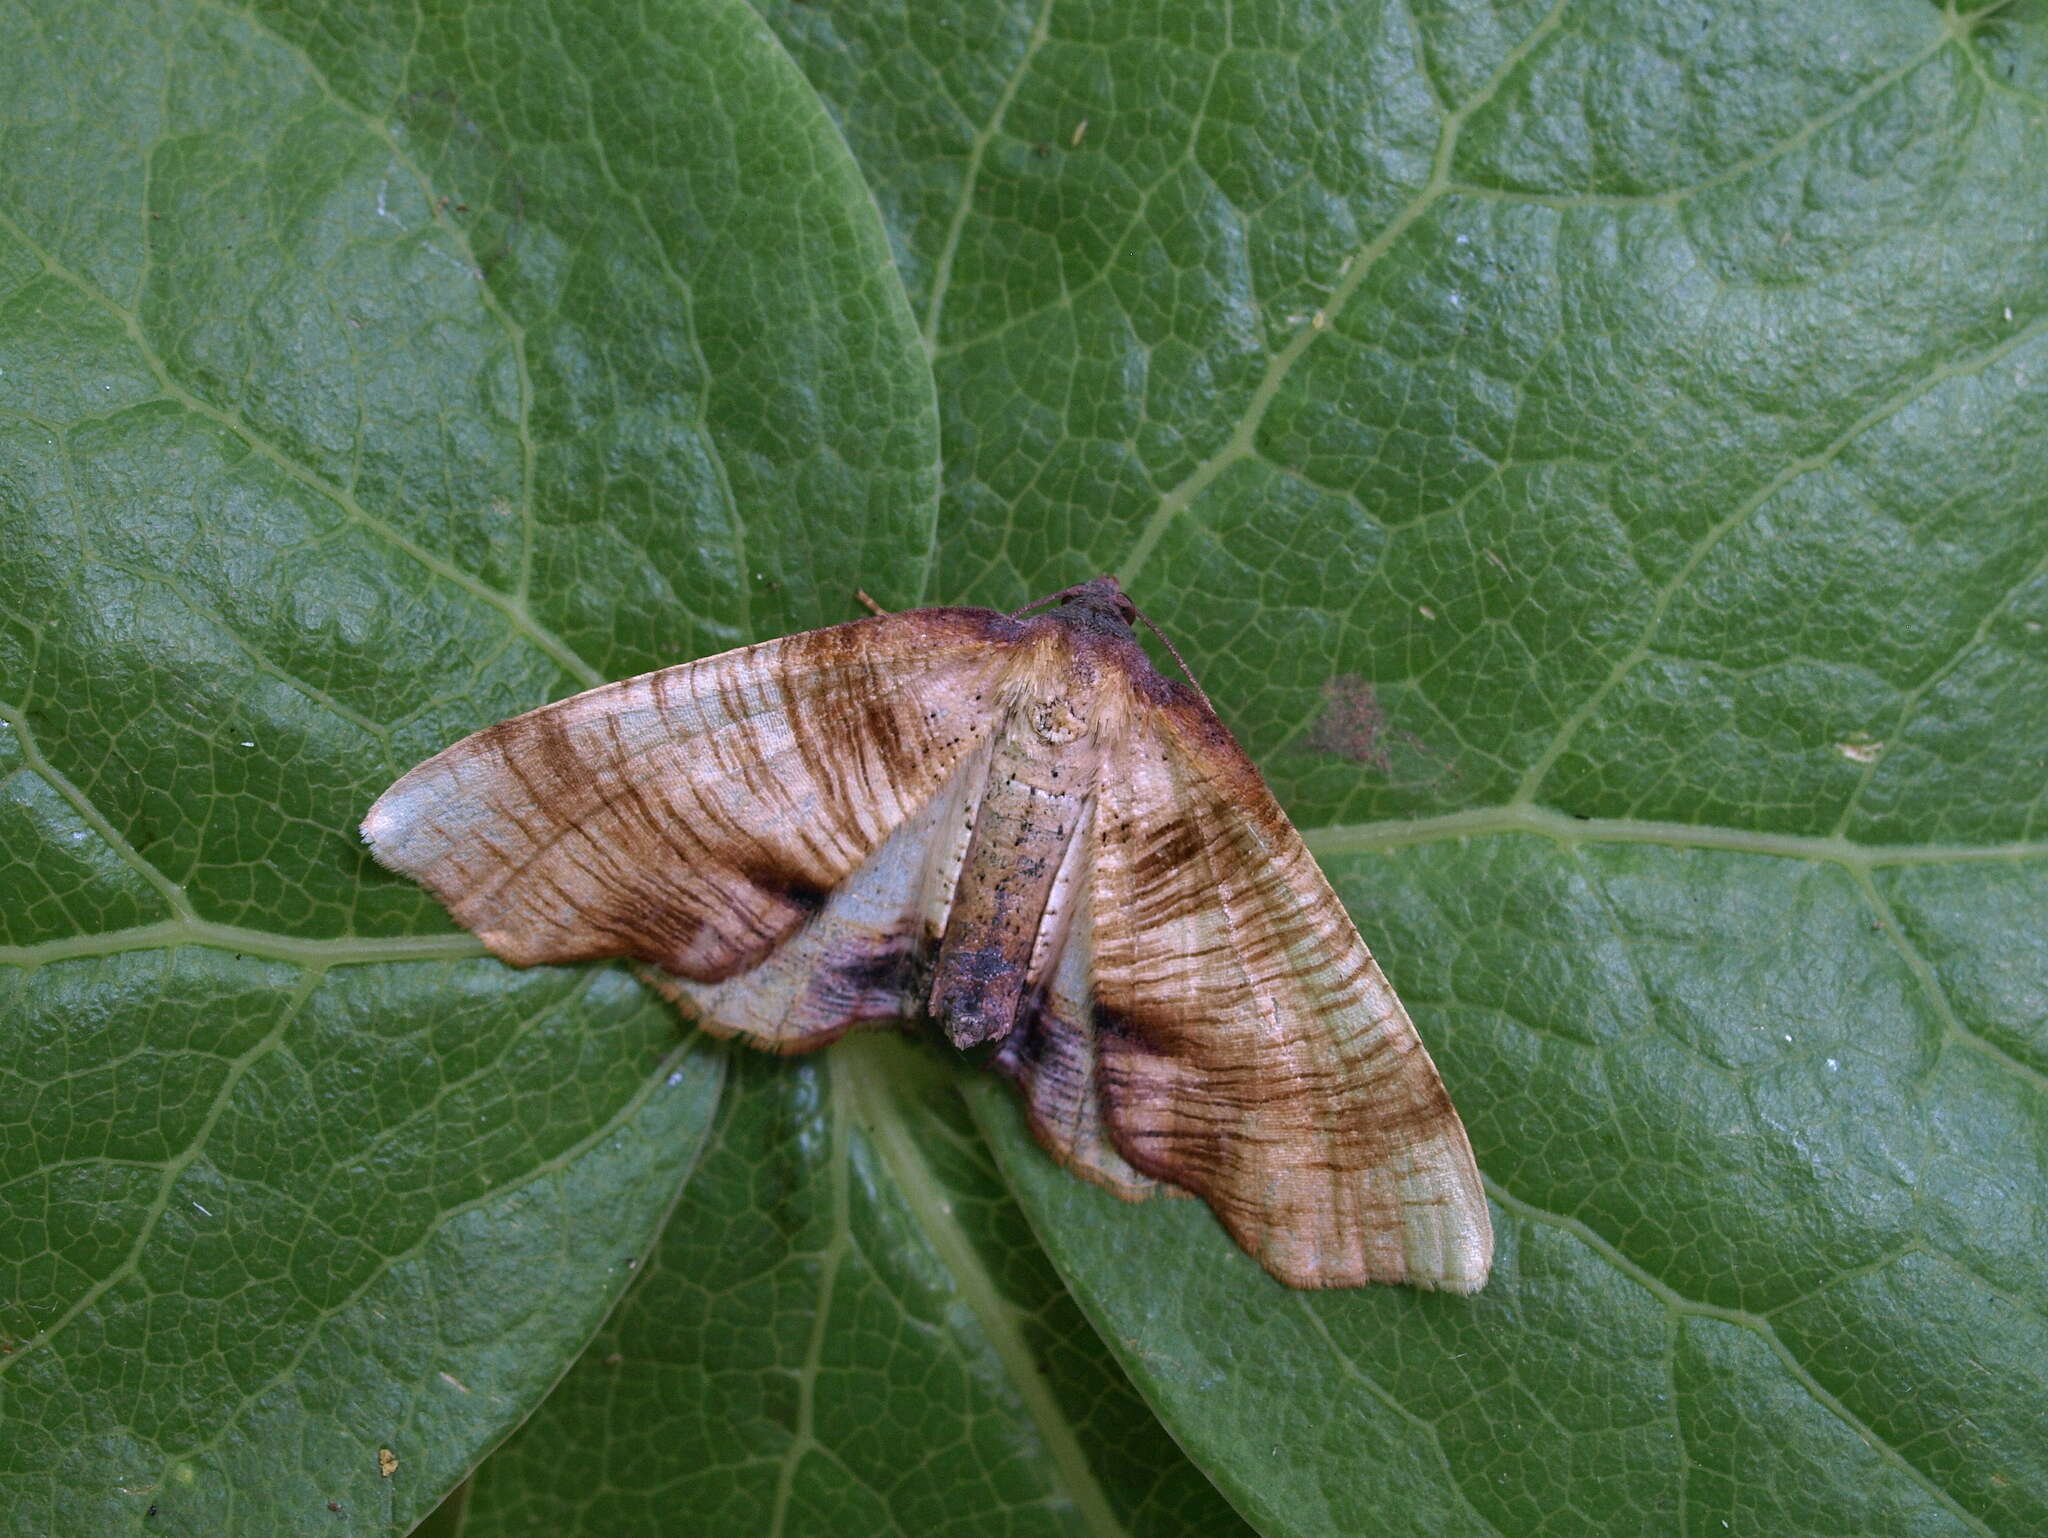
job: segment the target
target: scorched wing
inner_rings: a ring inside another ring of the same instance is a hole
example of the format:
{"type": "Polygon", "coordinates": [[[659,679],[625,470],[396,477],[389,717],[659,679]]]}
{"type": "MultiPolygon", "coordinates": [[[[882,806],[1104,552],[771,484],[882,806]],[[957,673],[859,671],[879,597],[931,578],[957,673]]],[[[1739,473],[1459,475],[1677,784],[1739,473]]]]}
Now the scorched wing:
{"type": "Polygon", "coordinates": [[[1037,1138],[1065,1165],[1131,1199],[1174,1187],[1205,1199],[1241,1246],[1293,1287],[1402,1282],[1469,1293],[1486,1281],[1493,1244],[1487,1208],[1465,1132],[1400,1003],[1257,771],[1198,692],[1157,672],[1133,636],[1134,606],[1107,576],[1060,593],[1034,618],[972,608],[926,608],[795,635],[595,689],[478,732],[414,769],[374,804],[362,832],[379,861],[424,883],[496,953],[517,965],[626,955],[654,966],[668,992],[707,1027],[779,1051],[810,1050],[857,1026],[928,1017],[961,1049],[991,1043],[993,1065],[1020,1085],[1037,1138]]]}

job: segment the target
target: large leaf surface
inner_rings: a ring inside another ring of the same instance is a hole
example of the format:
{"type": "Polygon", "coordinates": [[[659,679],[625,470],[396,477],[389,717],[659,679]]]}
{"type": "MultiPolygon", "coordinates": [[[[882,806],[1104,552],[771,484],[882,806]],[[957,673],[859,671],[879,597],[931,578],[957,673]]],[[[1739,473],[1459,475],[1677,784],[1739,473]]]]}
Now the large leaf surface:
{"type": "Polygon", "coordinates": [[[6,21],[0,320],[5,1029],[0,1045],[0,1474],[18,1531],[400,1529],[540,1398],[617,1290],[708,1133],[701,1165],[621,1311],[441,1527],[501,1532],[1220,1532],[1242,1519],[1267,1533],[2031,1532],[2048,1520],[2048,940],[2048,519],[2043,519],[2048,49],[2026,4],[1981,17],[1926,5],[763,8],[834,122],[743,12],[705,4],[144,11],[90,33],[23,10],[6,21]],[[1283,1292],[1190,1202],[1127,1208],[1053,1170],[987,1085],[963,1122],[931,1054],[865,1042],[816,1063],[742,1062],[694,1047],[616,973],[511,974],[354,852],[349,830],[385,777],[452,736],[573,685],[848,614],[846,594],[1009,603],[1116,569],[1182,647],[1289,805],[1409,1003],[1473,1132],[1502,1240],[1498,1277],[1479,1299],[1283,1292]]]}
{"type": "Polygon", "coordinates": [[[514,973],[484,958],[417,889],[373,870],[353,830],[372,797],[408,764],[469,728],[589,682],[823,619],[851,569],[896,601],[917,591],[935,491],[931,381],[863,185],[820,106],[750,12],[733,7],[466,10],[427,20],[359,8],[338,34],[289,14],[139,3],[80,15],[12,6],[0,23],[0,482],[6,563],[0,570],[0,963],[0,1529],[24,1534],[373,1532],[408,1528],[546,1393],[616,1299],[681,1185],[715,1110],[722,1059],[680,1039],[671,1013],[616,971],[514,973]]]}

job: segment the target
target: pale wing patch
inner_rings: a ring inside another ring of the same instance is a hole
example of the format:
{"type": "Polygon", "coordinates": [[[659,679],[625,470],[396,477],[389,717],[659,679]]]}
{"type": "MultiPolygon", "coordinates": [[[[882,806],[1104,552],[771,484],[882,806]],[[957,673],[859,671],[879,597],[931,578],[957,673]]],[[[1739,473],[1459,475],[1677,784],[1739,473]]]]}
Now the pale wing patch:
{"type": "Polygon", "coordinates": [[[1093,978],[1092,848],[1094,841],[1093,809],[1077,830],[1060,869],[1033,960],[1032,988],[1015,1027],[992,1063],[1020,1086],[1033,1134],[1063,1165],[1133,1201],[1156,1193],[1183,1194],[1135,1170],[1118,1152],[1105,1128],[1097,1084],[1097,1050],[1089,1015],[1093,978]]]}
{"type": "Polygon", "coordinates": [[[898,827],[872,855],[839,883],[821,909],[750,970],[711,984],[660,974],[649,979],[716,1034],[741,1034],[771,1051],[809,1051],[855,1026],[914,1017],[921,1007],[919,983],[928,975],[932,939],[941,929],[988,771],[989,743],[984,739],[925,807],[898,827]]]}
{"type": "Polygon", "coordinates": [[[628,955],[697,981],[716,981],[752,967],[826,902],[829,893],[931,798],[991,730],[994,698],[1019,627],[985,610],[923,610],[810,632],[597,688],[474,734],[406,774],[370,810],[363,833],[379,861],[424,883],[498,954],[520,964],[628,955]]]}
{"type": "Polygon", "coordinates": [[[1132,1166],[1203,1196],[1240,1244],[1283,1281],[1303,1288],[1392,1281],[1466,1292],[1482,1286],[1491,1263],[1491,1224],[1468,1140],[1425,1049],[1339,902],[1248,760],[1206,712],[1190,703],[1143,706],[1104,763],[1095,846],[1094,1013],[1099,1089],[1111,1138],[1132,1166]]]}

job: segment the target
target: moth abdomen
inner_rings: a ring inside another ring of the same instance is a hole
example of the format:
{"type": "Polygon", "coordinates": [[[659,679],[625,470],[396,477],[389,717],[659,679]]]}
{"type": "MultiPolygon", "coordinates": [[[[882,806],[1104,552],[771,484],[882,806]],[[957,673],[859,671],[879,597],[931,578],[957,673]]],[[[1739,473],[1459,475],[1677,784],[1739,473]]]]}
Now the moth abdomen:
{"type": "Polygon", "coordinates": [[[961,945],[944,948],[929,1005],[930,1015],[942,1026],[954,1047],[964,1050],[1008,1037],[1017,1018],[1025,986],[1024,964],[1013,949],[999,945],[961,945]]]}

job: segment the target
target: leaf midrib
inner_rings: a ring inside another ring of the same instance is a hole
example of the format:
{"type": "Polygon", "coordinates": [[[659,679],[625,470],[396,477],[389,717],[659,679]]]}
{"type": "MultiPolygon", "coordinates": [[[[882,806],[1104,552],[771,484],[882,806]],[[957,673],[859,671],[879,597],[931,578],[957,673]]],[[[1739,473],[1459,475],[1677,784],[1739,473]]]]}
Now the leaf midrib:
{"type": "MultiPolygon", "coordinates": [[[[1678,850],[1722,851],[1837,865],[1857,874],[1892,867],[2014,862],[2048,858],[2048,841],[2010,842],[1977,846],[1936,844],[1862,845],[1846,839],[1631,819],[1581,818],[1532,804],[1507,804],[1418,819],[1302,828],[1304,840],[1318,860],[1479,837],[1534,834],[1569,848],[1616,843],[1653,845],[1678,850]]],[[[488,954],[480,942],[463,930],[412,936],[368,937],[350,935],[307,937],[216,922],[192,915],[123,928],[0,948],[0,965],[29,966],[151,948],[200,945],[318,967],[425,960],[467,960],[488,954]]],[[[159,887],[180,890],[137,855],[130,861],[159,887]]],[[[99,823],[104,820],[72,789],[65,799],[99,823]]]]}
{"type": "Polygon", "coordinates": [[[1128,1538],[1128,1532],[1098,1480],[1073,1425],[1036,1361],[1023,1331],[1024,1313],[1005,1297],[953,1211],[952,1202],[909,1131],[907,1118],[921,1113],[903,1094],[904,1074],[889,1072],[889,1058],[903,1054],[903,1042],[870,1034],[837,1043],[829,1055],[835,1099],[844,1097],[896,1184],[924,1236],[946,1268],[1044,1442],[1048,1457],[1084,1531],[1102,1538],[1128,1538]]]}

